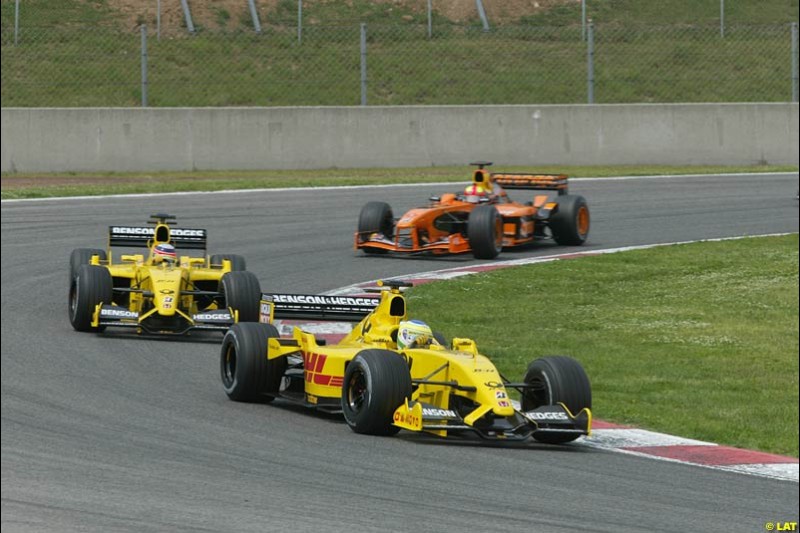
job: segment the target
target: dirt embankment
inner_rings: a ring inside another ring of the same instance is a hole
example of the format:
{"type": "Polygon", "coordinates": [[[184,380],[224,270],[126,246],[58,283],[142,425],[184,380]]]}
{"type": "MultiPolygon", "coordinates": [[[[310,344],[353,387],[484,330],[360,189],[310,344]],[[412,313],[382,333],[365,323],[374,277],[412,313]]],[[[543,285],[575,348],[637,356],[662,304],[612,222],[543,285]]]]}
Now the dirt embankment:
{"type": "MultiPolygon", "coordinates": [[[[247,0],[188,0],[193,24],[197,27],[212,29],[233,29],[245,24],[252,24],[247,0]]],[[[483,4],[488,17],[493,22],[514,21],[523,16],[539,13],[556,5],[581,2],[578,0],[484,0],[483,4]]],[[[132,29],[144,24],[155,29],[159,2],[152,0],[107,0],[107,5],[122,14],[126,25],[132,29]]],[[[475,0],[433,0],[432,8],[441,15],[455,22],[463,22],[476,19],[478,15],[475,0]]],[[[160,16],[162,32],[167,33],[186,30],[185,18],[180,0],[160,0],[160,16]]],[[[424,12],[427,8],[427,0],[371,0],[378,5],[390,5],[417,13],[424,12]]],[[[274,11],[280,0],[255,0],[261,22],[265,23],[274,11]]],[[[328,3],[334,1],[352,5],[352,0],[303,0],[303,8],[313,13],[315,5],[328,3]]]]}

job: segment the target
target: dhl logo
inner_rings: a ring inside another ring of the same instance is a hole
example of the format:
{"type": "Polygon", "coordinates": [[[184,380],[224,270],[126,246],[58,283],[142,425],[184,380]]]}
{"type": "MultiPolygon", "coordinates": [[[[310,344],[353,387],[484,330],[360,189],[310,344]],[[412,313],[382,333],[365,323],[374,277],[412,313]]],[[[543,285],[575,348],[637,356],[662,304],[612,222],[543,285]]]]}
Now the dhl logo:
{"type": "Polygon", "coordinates": [[[395,412],[394,417],[394,423],[404,423],[409,425],[416,426],[420,425],[420,419],[411,413],[395,412]]]}
{"type": "Polygon", "coordinates": [[[318,385],[336,387],[341,387],[343,383],[343,377],[323,373],[324,367],[328,356],[323,354],[303,352],[304,368],[304,378],[307,383],[312,383],[318,385]]]}

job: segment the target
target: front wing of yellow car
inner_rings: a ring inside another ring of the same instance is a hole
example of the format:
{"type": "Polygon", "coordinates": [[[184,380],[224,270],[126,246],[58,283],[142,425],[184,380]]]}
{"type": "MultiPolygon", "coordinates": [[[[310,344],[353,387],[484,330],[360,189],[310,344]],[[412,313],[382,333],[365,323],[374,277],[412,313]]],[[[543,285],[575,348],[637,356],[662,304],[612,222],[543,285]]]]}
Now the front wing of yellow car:
{"type": "Polygon", "coordinates": [[[103,304],[96,307],[92,326],[134,328],[143,333],[152,334],[161,334],[182,335],[192,330],[220,331],[225,332],[237,321],[235,316],[229,309],[209,310],[191,314],[177,309],[174,315],[167,317],[160,316],[156,307],[144,313],[133,311],[125,307],[103,304]]]}
{"type": "Polygon", "coordinates": [[[394,413],[394,425],[403,429],[420,432],[429,432],[442,437],[460,433],[471,433],[488,440],[525,440],[532,437],[540,438],[547,435],[568,435],[588,436],[591,432],[592,415],[590,409],[582,409],[578,414],[573,414],[562,404],[542,406],[529,411],[523,411],[516,405],[512,415],[503,417],[493,416],[488,408],[485,413],[477,413],[480,417],[474,416],[481,407],[470,413],[462,414],[457,410],[417,401],[410,400],[401,405],[394,413]]]}

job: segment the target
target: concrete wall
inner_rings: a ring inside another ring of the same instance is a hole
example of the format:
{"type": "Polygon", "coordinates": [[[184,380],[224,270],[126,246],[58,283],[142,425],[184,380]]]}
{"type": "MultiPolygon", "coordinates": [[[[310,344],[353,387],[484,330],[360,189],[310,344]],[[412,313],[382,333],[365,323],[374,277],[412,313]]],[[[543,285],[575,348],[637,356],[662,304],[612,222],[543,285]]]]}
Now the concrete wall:
{"type": "Polygon", "coordinates": [[[280,108],[2,108],[2,172],[193,170],[197,169],[277,169],[304,168],[462,165],[474,159],[488,159],[503,165],[650,164],[798,164],[798,103],[760,103],[748,104],[521,105],[505,106],[314,107],[280,108]]]}

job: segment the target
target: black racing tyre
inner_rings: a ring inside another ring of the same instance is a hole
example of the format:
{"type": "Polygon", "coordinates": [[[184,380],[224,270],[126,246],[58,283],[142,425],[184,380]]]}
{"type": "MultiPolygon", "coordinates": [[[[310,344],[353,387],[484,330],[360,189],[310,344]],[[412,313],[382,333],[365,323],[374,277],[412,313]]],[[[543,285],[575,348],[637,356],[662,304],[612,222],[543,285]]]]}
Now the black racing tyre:
{"type": "Polygon", "coordinates": [[[105,261],[107,258],[106,251],[101,249],[82,248],[72,250],[70,257],[70,277],[69,275],[70,282],[74,279],[78,272],[79,267],[84,264],[89,264],[93,255],[98,255],[101,261],[105,261]]]}
{"type": "Polygon", "coordinates": [[[558,206],[556,212],[550,217],[549,224],[553,238],[559,245],[582,245],[587,239],[590,228],[590,213],[586,200],[581,196],[566,195],[557,198],[558,206]]]}
{"type": "Polygon", "coordinates": [[[246,271],[246,261],[243,256],[235,254],[215,254],[210,256],[209,262],[212,267],[221,268],[222,266],[222,261],[226,259],[231,261],[231,271],[246,271]]]}
{"type": "Polygon", "coordinates": [[[109,270],[102,266],[84,264],[79,266],[76,274],[70,284],[68,312],[71,324],[75,330],[85,332],[93,331],[98,332],[105,328],[101,326],[95,328],[91,326],[92,316],[97,305],[101,303],[112,304],[113,282],[109,270]]]}
{"type": "Polygon", "coordinates": [[[246,322],[233,325],[224,336],[221,349],[220,366],[222,384],[227,396],[232,400],[241,402],[272,401],[278,393],[282,378],[287,366],[287,359],[283,357],[271,360],[267,359],[267,339],[280,337],[277,330],[272,324],[252,323],[246,322]]]}
{"type": "Polygon", "coordinates": [[[502,218],[496,208],[490,205],[480,205],[472,210],[469,215],[468,220],[467,232],[470,245],[472,249],[474,257],[480,259],[492,259],[498,256],[502,249],[503,241],[503,223],[502,218]]]}
{"type": "Polygon", "coordinates": [[[354,432],[363,434],[389,436],[398,432],[399,428],[392,424],[394,411],[412,394],[412,386],[409,368],[404,358],[392,351],[379,349],[370,349],[359,352],[346,368],[342,392],[342,409],[346,422],[354,432]]]}
{"type": "Polygon", "coordinates": [[[259,318],[259,311],[261,292],[260,284],[257,278],[253,273],[246,271],[234,271],[225,273],[222,277],[220,285],[221,292],[224,300],[224,307],[238,311],[238,322],[258,322],[259,318]]]}
{"type": "MultiPolygon", "coordinates": [[[[523,411],[531,410],[544,405],[554,405],[562,402],[572,414],[577,415],[583,408],[591,408],[591,388],[587,374],[579,362],[571,357],[563,356],[548,356],[533,361],[528,367],[524,377],[524,383],[538,385],[533,389],[525,389],[521,399],[521,406],[523,411]]],[[[538,441],[550,444],[560,444],[575,440],[578,435],[564,435],[544,434],[539,436],[533,435],[538,441]]]]}
{"type": "MultiPolygon", "coordinates": [[[[363,242],[367,240],[372,233],[380,232],[388,239],[392,239],[394,234],[394,222],[392,210],[388,203],[376,201],[370,201],[362,207],[358,222],[359,242],[363,242]]],[[[384,253],[387,251],[379,248],[366,247],[362,249],[367,253],[384,253]]]]}

